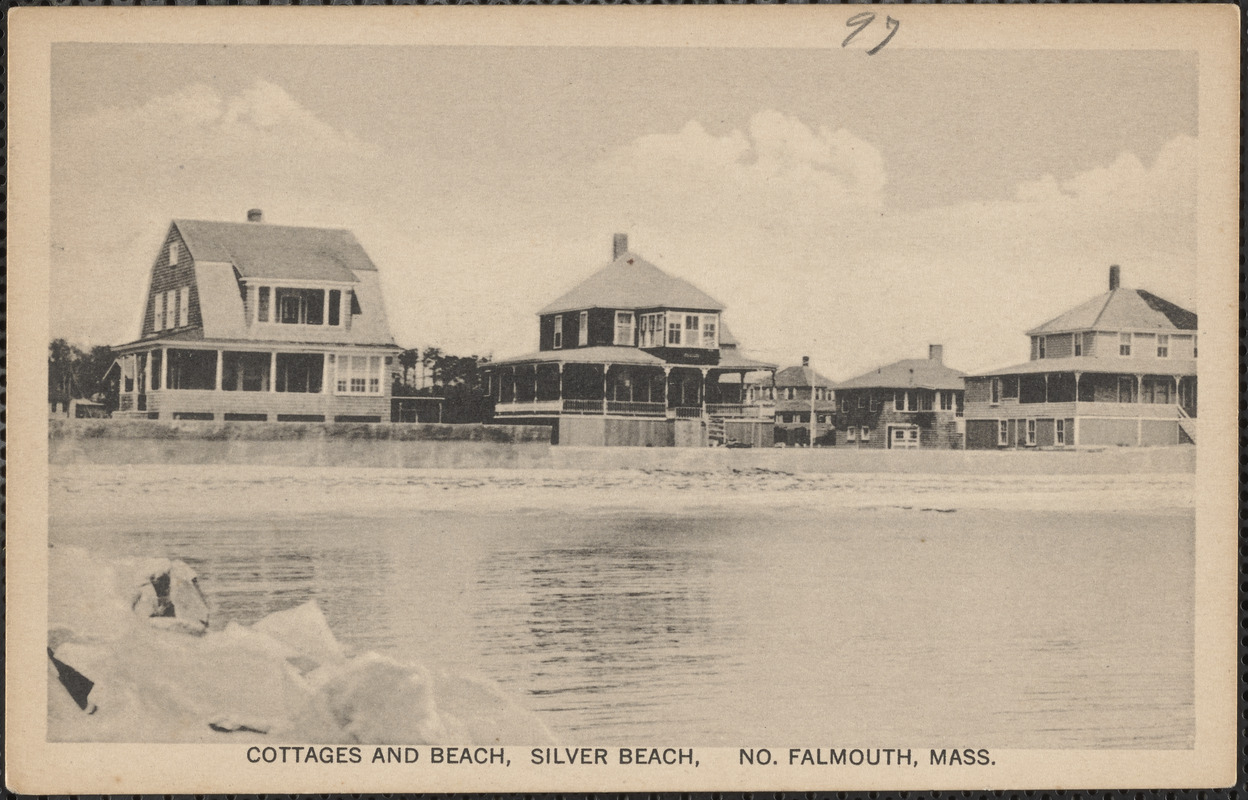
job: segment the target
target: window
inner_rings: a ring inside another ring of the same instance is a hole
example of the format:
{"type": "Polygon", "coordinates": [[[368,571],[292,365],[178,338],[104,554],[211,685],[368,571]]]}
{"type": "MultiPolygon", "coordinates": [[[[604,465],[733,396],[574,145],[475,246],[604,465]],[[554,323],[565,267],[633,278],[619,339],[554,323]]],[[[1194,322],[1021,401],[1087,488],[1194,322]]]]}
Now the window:
{"type": "Polygon", "coordinates": [[[790,387],[785,389],[785,400],[796,400],[796,388],[790,387]]]}
{"type": "Polygon", "coordinates": [[[919,402],[919,409],[923,411],[929,411],[933,410],[933,392],[927,391],[917,391],[917,398],[919,402]]]}
{"type": "Polygon", "coordinates": [[[867,408],[867,398],[866,394],[859,394],[857,399],[858,401],[857,405],[859,409],[867,408]]]}
{"type": "Polygon", "coordinates": [[[321,392],[324,367],[324,356],[318,353],[308,354],[277,353],[276,364],[275,391],[282,392],[317,393],[321,392]]]}
{"type": "Polygon", "coordinates": [[[692,315],[685,315],[685,331],[686,335],[685,342],[686,345],[695,347],[699,345],[700,339],[699,335],[700,327],[700,320],[698,316],[692,315]]]}
{"type": "Polygon", "coordinates": [[[703,321],[702,332],[702,339],[703,347],[712,349],[717,347],[717,325],[714,317],[708,317],[703,321]]]}
{"type": "Polygon", "coordinates": [[[1039,359],[1044,359],[1046,356],[1046,336],[1039,336],[1037,339],[1037,353],[1039,359]]]}
{"type": "Polygon", "coordinates": [[[619,345],[632,346],[634,343],[634,316],[632,312],[626,311],[617,311],[615,315],[615,337],[614,344],[619,345]]]}
{"type": "Polygon", "coordinates": [[[875,412],[879,411],[880,405],[880,398],[873,394],[869,394],[869,401],[870,411],[875,412]]]}
{"type": "Polygon", "coordinates": [[[1131,356],[1131,333],[1121,333],[1119,339],[1119,352],[1120,356],[1131,356]]]}
{"type": "Polygon", "coordinates": [[[333,326],[339,326],[341,322],[342,290],[330,290],[328,302],[328,325],[333,326]]]}
{"type": "Polygon", "coordinates": [[[161,293],[153,295],[153,330],[160,331],[165,328],[164,320],[165,310],[164,312],[165,295],[161,293]]]}
{"type": "Polygon", "coordinates": [[[1057,419],[1055,422],[1055,443],[1058,445],[1065,445],[1065,419],[1057,419]]]}
{"type": "Polygon", "coordinates": [[[1159,334],[1157,337],[1157,348],[1156,350],[1158,358],[1168,358],[1169,350],[1169,335],[1159,334]]]}
{"type": "Polygon", "coordinates": [[[668,336],[667,341],[668,345],[677,345],[681,344],[681,325],[678,318],[673,318],[668,320],[668,336]]]}
{"type": "Polygon", "coordinates": [[[588,311],[580,311],[578,318],[578,346],[585,346],[589,344],[589,318],[588,311]]]}
{"type": "Polygon", "coordinates": [[[945,411],[953,410],[954,404],[954,393],[951,391],[943,391],[939,393],[940,403],[940,410],[945,411]]]}
{"type": "Polygon", "coordinates": [[[998,446],[1004,446],[1008,445],[1008,420],[998,420],[998,446]]]}
{"type": "Polygon", "coordinates": [[[257,322],[269,322],[270,293],[270,287],[263,286],[258,288],[257,313],[257,322]]]}
{"type": "Polygon", "coordinates": [[[905,397],[906,393],[902,391],[894,391],[894,407],[896,411],[902,411],[906,410],[905,397]]]}
{"type": "Polygon", "coordinates": [[[171,242],[168,247],[169,265],[172,266],[177,266],[179,259],[179,245],[175,242],[171,242]]]}
{"type": "Polygon", "coordinates": [[[860,429],[860,441],[870,441],[870,429],[863,425],[860,429]]]}
{"type": "Polygon", "coordinates": [[[1073,336],[1073,348],[1074,356],[1078,357],[1083,355],[1083,333],[1075,333],[1073,336]]]}
{"type": "Polygon", "coordinates": [[[324,325],[325,289],[308,289],[274,288],[275,323],[288,324],[324,325]]]}
{"type": "Polygon", "coordinates": [[[553,349],[561,349],[563,345],[563,319],[562,315],[556,315],[553,320],[553,349]]]}
{"type": "Polygon", "coordinates": [[[850,426],[847,430],[846,435],[847,441],[857,441],[857,434],[858,428],[850,426]]]}
{"type": "Polygon", "coordinates": [[[189,325],[189,287],[184,287],[178,290],[178,309],[179,307],[178,317],[180,321],[180,325],[189,325]]]}
{"type": "Polygon", "coordinates": [[[1198,337],[1195,335],[1193,335],[1193,358],[1197,358],[1198,354],[1198,337]]]}
{"type": "Polygon", "coordinates": [[[339,355],[330,357],[336,362],[336,378],[335,385],[337,393],[356,394],[381,394],[380,376],[382,363],[380,356],[357,356],[339,355]]]}
{"type": "Polygon", "coordinates": [[[178,299],[176,290],[168,290],[166,293],[166,314],[165,327],[170,328],[178,328],[180,324],[177,318],[177,309],[178,299]]]}
{"type": "Polygon", "coordinates": [[[1026,444],[1033,447],[1036,443],[1036,419],[1028,419],[1026,422],[1026,444]]]}
{"type": "Polygon", "coordinates": [[[991,378],[991,404],[999,404],[1001,397],[1001,380],[998,378],[991,378]]]}

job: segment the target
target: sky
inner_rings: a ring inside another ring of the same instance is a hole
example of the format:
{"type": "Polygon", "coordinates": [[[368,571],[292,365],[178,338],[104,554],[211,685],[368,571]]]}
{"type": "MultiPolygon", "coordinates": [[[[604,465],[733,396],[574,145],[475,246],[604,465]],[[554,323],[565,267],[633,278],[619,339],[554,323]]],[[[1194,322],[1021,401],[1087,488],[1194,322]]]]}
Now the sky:
{"type": "Polygon", "coordinates": [[[1109,264],[1121,264],[1124,286],[1144,288],[1195,311],[1197,120],[1196,54],[1174,51],[942,51],[887,48],[870,57],[861,50],[658,48],[139,45],[55,44],[52,63],[52,334],[86,346],[134,340],[147,279],[171,218],[244,221],[248,208],[262,208],[269,223],[350,228],[379,267],[392,329],[399,345],[505,358],[536,349],[538,309],[610,261],[612,233],[628,233],[632,251],[705,290],[727,307],[724,318],[746,354],[785,366],[808,354],[821,373],[842,380],[896,359],[926,356],[928,343],[943,343],[946,364],[969,372],[1027,360],[1026,330],[1105,290],[1109,264]]]}

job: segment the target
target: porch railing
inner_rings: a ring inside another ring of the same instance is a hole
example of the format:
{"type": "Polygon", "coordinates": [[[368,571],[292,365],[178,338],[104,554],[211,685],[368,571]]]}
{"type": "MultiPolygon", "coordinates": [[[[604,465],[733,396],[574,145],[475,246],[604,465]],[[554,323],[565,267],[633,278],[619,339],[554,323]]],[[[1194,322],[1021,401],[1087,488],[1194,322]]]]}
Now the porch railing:
{"type": "Polygon", "coordinates": [[[607,413],[631,416],[657,416],[661,417],[665,415],[665,407],[662,402],[620,401],[607,400],[607,413]]]}
{"type": "Polygon", "coordinates": [[[746,404],[730,404],[719,403],[715,404],[707,404],[707,412],[710,416],[743,418],[744,417],[758,417],[763,416],[762,409],[758,406],[746,404]]]}

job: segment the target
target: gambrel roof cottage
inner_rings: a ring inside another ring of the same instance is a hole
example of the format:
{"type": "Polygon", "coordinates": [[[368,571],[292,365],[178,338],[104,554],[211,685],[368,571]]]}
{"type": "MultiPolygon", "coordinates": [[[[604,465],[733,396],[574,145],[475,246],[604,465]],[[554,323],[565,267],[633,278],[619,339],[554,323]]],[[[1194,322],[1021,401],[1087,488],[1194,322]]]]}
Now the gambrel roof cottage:
{"type": "Polygon", "coordinates": [[[243,223],[177,219],[171,223],[152,271],[138,340],[118,346],[120,415],[164,419],[380,422],[389,419],[390,366],[399,351],[389,330],[377,268],[350,231],[264,224],[260,210],[252,210],[243,223]]]}
{"type": "Polygon", "coordinates": [[[774,370],[775,366],[744,357],[722,322],[723,305],[690,282],[667,273],[630,250],[625,234],[615,234],[611,261],[539,311],[539,351],[490,363],[488,371],[496,418],[552,425],[554,440],[563,443],[660,445],[742,441],[763,445],[758,407],[745,403],[743,377],[752,370],[774,370]]]}
{"type": "Polygon", "coordinates": [[[1110,266],[1108,290],[1029,331],[1031,351],[1028,362],[977,374],[967,379],[967,443],[973,448],[1169,444],[1194,441],[1197,398],[1196,358],[1198,350],[1197,315],[1147,291],[1121,287],[1119,266],[1110,266]]]}

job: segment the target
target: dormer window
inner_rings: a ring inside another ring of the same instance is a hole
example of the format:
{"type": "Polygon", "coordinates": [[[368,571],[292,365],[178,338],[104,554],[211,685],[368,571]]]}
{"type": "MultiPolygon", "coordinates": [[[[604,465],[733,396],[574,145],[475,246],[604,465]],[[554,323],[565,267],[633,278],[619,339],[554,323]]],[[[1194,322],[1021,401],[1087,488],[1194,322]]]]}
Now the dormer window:
{"type": "Polygon", "coordinates": [[[615,345],[632,346],[634,343],[634,314],[630,311],[617,311],[615,315],[615,345]]]}
{"type": "MultiPolygon", "coordinates": [[[[335,289],[271,286],[259,286],[256,290],[255,322],[289,325],[341,326],[346,316],[344,305],[344,290],[335,289]]],[[[353,295],[349,295],[352,303],[351,313],[358,313],[353,295]]]]}

